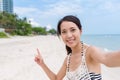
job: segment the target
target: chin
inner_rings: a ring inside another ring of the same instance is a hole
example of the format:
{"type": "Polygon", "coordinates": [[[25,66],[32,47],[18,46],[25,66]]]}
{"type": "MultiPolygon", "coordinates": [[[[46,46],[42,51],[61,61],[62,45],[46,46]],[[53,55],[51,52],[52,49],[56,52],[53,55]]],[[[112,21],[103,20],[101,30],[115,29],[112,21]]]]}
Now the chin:
{"type": "Polygon", "coordinates": [[[77,45],[74,44],[71,44],[67,45],[68,47],[73,48],[77,45]]]}

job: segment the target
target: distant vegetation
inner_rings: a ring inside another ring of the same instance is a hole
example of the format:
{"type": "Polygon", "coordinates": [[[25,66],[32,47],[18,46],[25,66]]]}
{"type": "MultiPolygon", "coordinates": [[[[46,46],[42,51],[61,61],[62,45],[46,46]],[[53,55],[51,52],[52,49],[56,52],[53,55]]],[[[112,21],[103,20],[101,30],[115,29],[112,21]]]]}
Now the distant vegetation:
{"type": "Polygon", "coordinates": [[[5,34],[7,33],[2,32],[0,32],[0,38],[6,38],[9,37],[5,34]]]}
{"type": "MultiPolygon", "coordinates": [[[[23,36],[30,35],[43,35],[52,34],[52,35],[56,34],[56,30],[55,29],[51,29],[47,31],[46,27],[36,26],[32,26],[28,21],[26,17],[22,18],[19,18],[17,14],[10,14],[6,12],[0,12],[0,28],[4,28],[6,33],[10,34],[11,35],[19,35],[23,36]]],[[[3,37],[3,34],[4,33],[0,32],[0,38],[2,34],[3,37]]]]}

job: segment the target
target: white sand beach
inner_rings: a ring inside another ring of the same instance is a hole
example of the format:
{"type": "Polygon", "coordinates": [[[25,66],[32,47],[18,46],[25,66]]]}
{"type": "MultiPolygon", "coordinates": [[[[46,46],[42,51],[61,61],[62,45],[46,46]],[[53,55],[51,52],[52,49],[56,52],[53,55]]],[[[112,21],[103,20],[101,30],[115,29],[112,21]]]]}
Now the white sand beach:
{"type": "MultiPolygon", "coordinates": [[[[45,62],[50,68],[50,69],[56,73],[57,73],[61,66],[66,55],[66,53],[64,45],[62,41],[58,37],[54,36],[47,35],[49,36],[43,36],[25,37],[18,37],[6,38],[0,39],[0,80],[49,80],[48,78],[42,69],[34,62],[34,58],[35,54],[37,54],[36,48],[40,48],[39,49],[43,57],[45,62]]],[[[106,67],[102,65],[102,72],[103,80],[120,80],[120,76],[119,78],[120,72],[120,67],[118,68],[106,68],[106,67]]]]}

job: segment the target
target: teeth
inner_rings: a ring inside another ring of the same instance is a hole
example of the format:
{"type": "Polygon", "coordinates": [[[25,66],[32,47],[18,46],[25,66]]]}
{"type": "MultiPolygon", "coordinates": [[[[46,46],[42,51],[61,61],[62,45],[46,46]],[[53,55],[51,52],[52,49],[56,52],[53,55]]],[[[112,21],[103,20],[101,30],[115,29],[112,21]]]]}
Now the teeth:
{"type": "Polygon", "coordinates": [[[69,42],[73,42],[73,40],[66,40],[69,42]]]}

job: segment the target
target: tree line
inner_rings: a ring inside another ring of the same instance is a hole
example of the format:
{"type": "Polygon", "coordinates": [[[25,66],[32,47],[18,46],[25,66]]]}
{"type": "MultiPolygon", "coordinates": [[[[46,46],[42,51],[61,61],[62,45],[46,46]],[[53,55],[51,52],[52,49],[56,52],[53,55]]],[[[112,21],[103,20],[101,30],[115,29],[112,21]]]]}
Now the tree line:
{"type": "Polygon", "coordinates": [[[21,36],[28,35],[43,35],[52,34],[52,35],[56,34],[56,30],[53,28],[49,30],[48,31],[46,27],[36,26],[32,26],[28,21],[26,17],[22,18],[19,18],[17,14],[12,14],[5,12],[0,12],[0,28],[4,28],[6,33],[13,35],[23,35],[21,36]]]}

